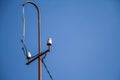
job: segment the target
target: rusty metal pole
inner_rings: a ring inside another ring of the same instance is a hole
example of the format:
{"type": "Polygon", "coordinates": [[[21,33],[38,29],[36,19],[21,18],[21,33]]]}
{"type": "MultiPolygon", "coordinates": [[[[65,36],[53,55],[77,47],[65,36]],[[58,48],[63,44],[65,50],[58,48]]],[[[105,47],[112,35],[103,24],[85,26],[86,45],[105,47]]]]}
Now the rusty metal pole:
{"type": "MultiPolygon", "coordinates": [[[[31,4],[37,9],[38,17],[38,53],[41,53],[40,47],[41,49],[41,43],[40,30],[40,10],[38,6],[33,2],[29,1],[27,1],[23,3],[23,7],[24,6],[27,4],[31,4]]],[[[40,55],[38,58],[38,80],[42,80],[42,59],[40,55]]]]}
{"type": "MultiPolygon", "coordinates": [[[[40,38],[41,40],[40,29],[40,14],[39,16],[40,12],[38,7],[38,53],[41,53],[41,49],[40,51],[41,45],[41,41],[40,38]]],[[[38,80],[42,80],[42,59],[40,55],[38,58],[38,80]]]]}

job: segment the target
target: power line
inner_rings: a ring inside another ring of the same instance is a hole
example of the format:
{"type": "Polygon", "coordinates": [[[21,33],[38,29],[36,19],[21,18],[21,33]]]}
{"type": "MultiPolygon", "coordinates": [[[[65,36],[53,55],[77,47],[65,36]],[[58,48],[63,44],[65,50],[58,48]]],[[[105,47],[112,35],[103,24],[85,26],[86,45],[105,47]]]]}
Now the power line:
{"type": "Polygon", "coordinates": [[[48,74],[51,79],[52,80],[53,80],[53,78],[51,74],[50,73],[50,72],[47,67],[44,61],[42,59],[42,62],[48,74]]]}
{"type": "Polygon", "coordinates": [[[23,44],[22,49],[23,51],[25,56],[26,56],[27,50],[26,45],[25,45],[23,40],[21,38],[22,46],[23,44]]]}

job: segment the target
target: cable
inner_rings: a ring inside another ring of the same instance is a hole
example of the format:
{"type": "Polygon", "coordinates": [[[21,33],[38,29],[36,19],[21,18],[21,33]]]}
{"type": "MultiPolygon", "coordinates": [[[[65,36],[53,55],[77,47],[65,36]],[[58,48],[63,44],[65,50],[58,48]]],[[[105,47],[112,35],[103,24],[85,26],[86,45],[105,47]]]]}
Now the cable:
{"type": "Polygon", "coordinates": [[[21,41],[23,46],[22,45],[22,49],[23,51],[25,56],[26,56],[27,50],[27,49],[24,43],[25,33],[25,23],[24,10],[24,5],[22,8],[22,37],[21,41]]]}
{"type": "Polygon", "coordinates": [[[31,57],[32,58],[33,58],[39,55],[40,54],[37,54],[31,57]]]}
{"type": "Polygon", "coordinates": [[[51,79],[52,80],[53,80],[52,75],[51,76],[50,72],[47,67],[44,61],[42,59],[42,62],[48,74],[51,79]]]}
{"type": "Polygon", "coordinates": [[[26,53],[24,48],[22,47],[23,52],[26,57],[26,53]]]}
{"type": "Polygon", "coordinates": [[[25,34],[25,20],[24,11],[24,7],[23,5],[22,12],[22,27],[23,25],[22,30],[22,39],[24,42],[25,34]]]}
{"type": "Polygon", "coordinates": [[[43,61],[46,57],[46,54],[45,54],[42,59],[43,61]]]}
{"type": "Polygon", "coordinates": [[[23,44],[22,49],[23,51],[25,56],[26,56],[27,50],[27,49],[25,45],[23,40],[21,38],[22,46],[23,44]]]}
{"type": "Polygon", "coordinates": [[[23,45],[23,47],[27,53],[27,49],[26,46],[23,41],[22,39],[21,41],[23,45]]]}

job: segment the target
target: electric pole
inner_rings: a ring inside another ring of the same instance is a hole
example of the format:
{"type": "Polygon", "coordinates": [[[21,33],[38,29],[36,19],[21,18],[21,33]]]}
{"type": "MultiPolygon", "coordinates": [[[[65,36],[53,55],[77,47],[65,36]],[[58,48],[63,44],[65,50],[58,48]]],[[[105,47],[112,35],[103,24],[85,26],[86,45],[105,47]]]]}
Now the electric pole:
{"type": "Polygon", "coordinates": [[[37,59],[38,59],[38,80],[42,80],[42,69],[43,57],[41,56],[46,55],[47,52],[50,52],[50,47],[52,44],[52,40],[50,37],[47,42],[48,49],[46,51],[42,52],[41,49],[41,41],[40,28],[40,10],[38,6],[36,5],[37,4],[31,1],[27,1],[22,4],[23,10],[23,29],[22,40],[21,41],[23,45],[22,50],[23,50],[26,57],[28,61],[26,64],[27,65],[28,65],[37,59]],[[25,21],[24,12],[24,8],[27,4],[31,4],[32,5],[36,8],[38,17],[38,52],[36,56],[32,57],[29,51],[27,51],[27,49],[25,45],[24,39],[25,35],[25,21]]]}

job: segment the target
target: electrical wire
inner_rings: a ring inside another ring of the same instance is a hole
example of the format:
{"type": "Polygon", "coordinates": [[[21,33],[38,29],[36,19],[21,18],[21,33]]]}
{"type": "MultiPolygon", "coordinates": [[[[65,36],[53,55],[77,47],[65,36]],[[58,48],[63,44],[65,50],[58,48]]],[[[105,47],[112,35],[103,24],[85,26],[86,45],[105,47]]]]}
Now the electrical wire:
{"type": "Polygon", "coordinates": [[[25,34],[25,22],[24,9],[24,5],[22,8],[22,39],[24,42],[25,34]]]}
{"type": "Polygon", "coordinates": [[[24,43],[25,33],[25,23],[24,10],[24,5],[22,8],[22,40],[21,38],[22,45],[22,49],[24,53],[24,54],[26,57],[27,49],[24,43]]]}
{"type": "Polygon", "coordinates": [[[51,80],[53,80],[53,78],[51,74],[50,73],[50,72],[47,67],[44,61],[42,59],[42,62],[49,76],[51,80]]]}
{"type": "Polygon", "coordinates": [[[31,57],[32,58],[33,58],[39,55],[40,54],[37,54],[31,57]]]}
{"type": "Polygon", "coordinates": [[[42,57],[43,61],[46,57],[46,54],[42,57]]]}
{"type": "Polygon", "coordinates": [[[23,44],[22,49],[23,51],[25,56],[26,56],[27,50],[27,49],[25,45],[23,40],[21,38],[22,46],[23,44]]]}
{"type": "Polygon", "coordinates": [[[23,47],[22,48],[23,52],[26,57],[26,53],[23,47]]]}

